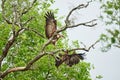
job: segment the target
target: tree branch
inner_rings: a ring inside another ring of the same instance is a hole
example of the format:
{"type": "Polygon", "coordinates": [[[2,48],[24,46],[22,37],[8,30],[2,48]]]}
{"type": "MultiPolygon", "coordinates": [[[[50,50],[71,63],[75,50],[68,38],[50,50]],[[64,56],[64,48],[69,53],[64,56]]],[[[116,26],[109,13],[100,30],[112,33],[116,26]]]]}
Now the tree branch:
{"type": "Polygon", "coordinates": [[[55,54],[62,51],[63,52],[68,51],[69,52],[78,50],[82,50],[88,52],[89,52],[91,48],[95,48],[93,47],[101,40],[97,40],[97,41],[87,48],[83,47],[85,48],[79,48],[69,49],[65,50],[67,49],[59,49],[54,51],[48,52],[46,52],[46,53],[54,55],[55,54]]]}
{"type": "Polygon", "coordinates": [[[97,41],[87,48],[77,48],[69,50],[67,51],[69,52],[77,50],[85,50],[83,51],[90,52],[88,51],[92,48],[94,48],[94,46],[101,40],[97,40],[97,41]]]}
{"type": "Polygon", "coordinates": [[[7,70],[0,75],[0,78],[4,78],[5,76],[12,72],[21,71],[23,71],[28,70],[24,67],[14,67],[16,68],[11,68],[7,70]]]}
{"type": "Polygon", "coordinates": [[[29,69],[33,64],[34,63],[40,59],[42,57],[48,54],[44,53],[43,51],[42,53],[40,52],[37,56],[30,61],[29,62],[26,66],[26,69],[29,69]]]}
{"type": "Polygon", "coordinates": [[[32,65],[42,57],[46,55],[48,55],[43,51],[47,43],[48,45],[49,41],[48,39],[48,42],[45,43],[43,47],[41,52],[34,58],[30,61],[28,63],[26,66],[27,67],[18,67],[9,69],[3,73],[1,74],[0,78],[3,78],[8,74],[12,72],[21,71],[29,70],[32,65]]]}
{"type": "Polygon", "coordinates": [[[3,59],[6,57],[8,52],[10,48],[13,44],[15,42],[16,36],[17,38],[20,32],[21,31],[24,29],[19,29],[14,36],[13,34],[11,38],[10,36],[10,38],[6,44],[4,50],[3,48],[2,55],[0,57],[0,69],[1,71],[1,67],[3,59]]]}
{"type": "Polygon", "coordinates": [[[28,11],[29,13],[29,11],[37,1],[38,0],[34,0],[31,5],[31,6],[26,9],[27,8],[24,8],[22,14],[21,12],[21,17],[24,13],[25,15],[28,11]]]}
{"type": "Polygon", "coordinates": [[[1,6],[2,8],[2,16],[5,21],[9,24],[13,24],[12,23],[9,19],[6,18],[5,13],[5,7],[4,7],[6,0],[2,0],[1,6]]]}
{"type": "Polygon", "coordinates": [[[34,32],[34,33],[43,38],[46,38],[42,35],[44,34],[39,34],[41,33],[36,30],[31,28],[23,28],[23,29],[34,32]]]}
{"type": "Polygon", "coordinates": [[[92,23],[96,21],[96,19],[94,19],[90,21],[86,22],[73,25],[69,25],[69,21],[70,23],[69,18],[70,17],[72,13],[78,9],[86,8],[89,4],[89,3],[93,1],[89,1],[89,2],[86,3],[88,4],[81,4],[71,10],[68,14],[65,21],[66,25],[55,32],[57,32],[58,33],[63,31],[67,29],[68,28],[72,28],[77,27],[83,25],[83,26],[92,27],[96,25],[98,24],[96,23],[92,23]]]}
{"type": "Polygon", "coordinates": [[[75,25],[69,26],[65,26],[56,31],[58,33],[63,31],[67,29],[68,28],[72,28],[77,27],[82,25],[85,26],[92,27],[98,24],[96,23],[92,23],[97,20],[95,19],[92,20],[87,22],[81,23],[75,25]],[[90,23],[91,23],[91,24],[90,25],[90,23]]]}
{"type": "Polygon", "coordinates": [[[34,17],[30,17],[27,21],[22,24],[25,25],[29,23],[33,18],[36,18],[34,17]]]}
{"type": "Polygon", "coordinates": [[[0,78],[3,78],[7,75],[12,72],[23,71],[30,70],[32,69],[30,69],[34,62],[35,63],[37,60],[38,62],[38,59],[46,55],[47,55],[47,54],[43,52],[44,53],[41,53],[38,55],[33,59],[24,67],[19,67],[11,68],[7,70],[0,75],[0,78]]]}
{"type": "Polygon", "coordinates": [[[93,1],[89,1],[89,2],[86,3],[88,4],[80,4],[76,7],[71,10],[68,14],[65,21],[67,27],[69,24],[69,18],[73,12],[77,10],[78,9],[86,8],[89,4],[89,3],[93,1]]]}
{"type": "Polygon", "coordinates": [[[77,27],[81,25],[85,26],[92,27],[98,24],[96,23],[92,23],[97,20],[95,19],[92,20],[87,22],[81,23],[74,25],[66,27],[68,28],[72,28],[77,27]],[[91,24],[90,25],[90,23],[91,23],[91,24]]]}

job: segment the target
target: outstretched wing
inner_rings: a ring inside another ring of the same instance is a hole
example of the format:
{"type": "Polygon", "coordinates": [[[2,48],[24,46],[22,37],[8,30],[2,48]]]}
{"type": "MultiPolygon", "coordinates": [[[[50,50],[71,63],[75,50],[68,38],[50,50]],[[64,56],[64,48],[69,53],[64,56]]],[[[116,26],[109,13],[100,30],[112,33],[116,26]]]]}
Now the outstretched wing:
{"type": "Polygon", "coordinates": [[[80,59],[83,60],[84,60],[86,55],[84,54],[86,53],[80,53],[76,55],[79,56],[80,59]]]}
{"type": "Polygon", "coordinates": [[[57,58],[56,61],[55,66],[58,68],[63,62],[67,65],[71,67],[73,67],[71,66],[77,64],[81,61],[79,60],[84,60],[85,54],[86,53],[80,53],[78,54],[74,53],[72,54],[65,54],[60,56],[60,58],[57,58]]]}
{"type": "Polygon", "coordinates": [[[54,17],[54,14],[50,11],[51,12],[47,12],[45,15],[46,20],[45,31],[46,36],[48,39],[52,37],[53,33],[55,32],[57,28],[56,27],[57,23],[56,25],[56,21],[54,17]]]}

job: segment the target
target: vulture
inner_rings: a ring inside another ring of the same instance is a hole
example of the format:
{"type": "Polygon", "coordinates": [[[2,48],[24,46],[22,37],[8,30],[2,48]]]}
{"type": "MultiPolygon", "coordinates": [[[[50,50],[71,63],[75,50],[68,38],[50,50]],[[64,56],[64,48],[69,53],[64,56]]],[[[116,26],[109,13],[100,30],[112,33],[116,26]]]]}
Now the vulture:
{"type": "MultiPolygon", "coordinates": [[[[54,15],[51,11],[47,11],[49,12],[46,12],[45,16],[44,16],[46,20],[45,28],[45,32],[46,36],[48,39],[52,37],[54,33],[55,31],[56,33],[57,27],[57,21],[55,19],[54,15]]],[[[56,42],[60,37],[63,37],[59,34],[57,34],[57,36],[56,34],[51,42],[54,46],[56,42]]]]}
{"type": "Polygon", "coordinates": [[[73,67],[71,66],[77,64],[81,61],[79,60],[84,60],[84,54],[80,53],[79,54],[75,54],[69,55],[70,58],[65,61],[65,64],[71,67],[73,67]]]}
{"type": "Polygon", "coordinates": [[[70,54],[66,53],[68,54],[64,53],[66,54],[59,56],[61,57],[57,57],[55,65],[57,68],[64,62],[65,64],[71,67],[73,67],[71,66],[77,64],[81,61],[79,60],[84,60],[84,58],[85,54],[81,53],[75,53],[75,52],[72,54],[70,54]]]}
{"type": "Polygon", "coordinates": [[[55,65],[57,68],[65,61],[70,58],[68,55],[69,54],[63,54],[65,55],[60,55],[60,57],[56,57],[55,64],[55,65]]]}

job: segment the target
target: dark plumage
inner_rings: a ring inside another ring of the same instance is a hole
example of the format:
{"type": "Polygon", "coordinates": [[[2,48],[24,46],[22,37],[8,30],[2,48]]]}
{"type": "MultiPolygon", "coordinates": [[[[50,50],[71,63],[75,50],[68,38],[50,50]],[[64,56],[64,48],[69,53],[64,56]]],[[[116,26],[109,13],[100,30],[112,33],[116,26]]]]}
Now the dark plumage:
{"type": "Polygon", "coordinates": [[[57,68],[65,61],[70,57],[66,54],[63,55],[60,55],[60,57],[56,57],[56,60],[55,65],[57,68]]]}
{"type": "Polygon", "coordinates": [[[45,15],[46,20],[45,31],[46,36],[48,39],[52,37],[53,33],[57,30],[56,26],[56,24],[57,26],[56,21],[54,17],[54,14],[50,11],[51,12],[47,12],[45,15]]]}
{"type": "MultiPolygon", "coordinates": [[[[45,28],[45,32],[46,36],[48,39],[52,37],[54,33],[57,29],[57,22],[54,17],[54,14],[50,11],[45,14],[46,23],[45,28]]],[[[58,34],[53,38],[52,43],[53,44],[55,45],[56,41],[62,36],[59,34],[58,34]]]]}
{"type": "Polygon", "coordinates": [[[84,58],[85,54],[80,54],[82,53],[76,54],[77,53],[70,54],[66,54],[65,52],[65,54],[61,56],[61,57],[56,60],[56,62],[55,66],[58,67],[64,62],[65,64],[71,67],[71,66],[79,63],[81,61],[79,60],[84,60],[84,58]]]}

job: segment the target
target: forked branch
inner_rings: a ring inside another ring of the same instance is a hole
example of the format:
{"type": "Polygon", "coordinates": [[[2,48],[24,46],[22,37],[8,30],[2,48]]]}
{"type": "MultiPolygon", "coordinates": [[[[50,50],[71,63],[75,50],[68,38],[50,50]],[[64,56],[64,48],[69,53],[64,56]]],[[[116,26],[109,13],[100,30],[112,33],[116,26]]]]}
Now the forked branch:
{"type": "Polygon", "coordinates": [[[86,8],[89,4],[91,1],[90,1],[88,2],[86,3],[88,4],[80,4],[76,7],[71,10],[68,14],[65,21],[67,27],[69,24],[69,19],[72,13],[78,9],[86,8]]]}

